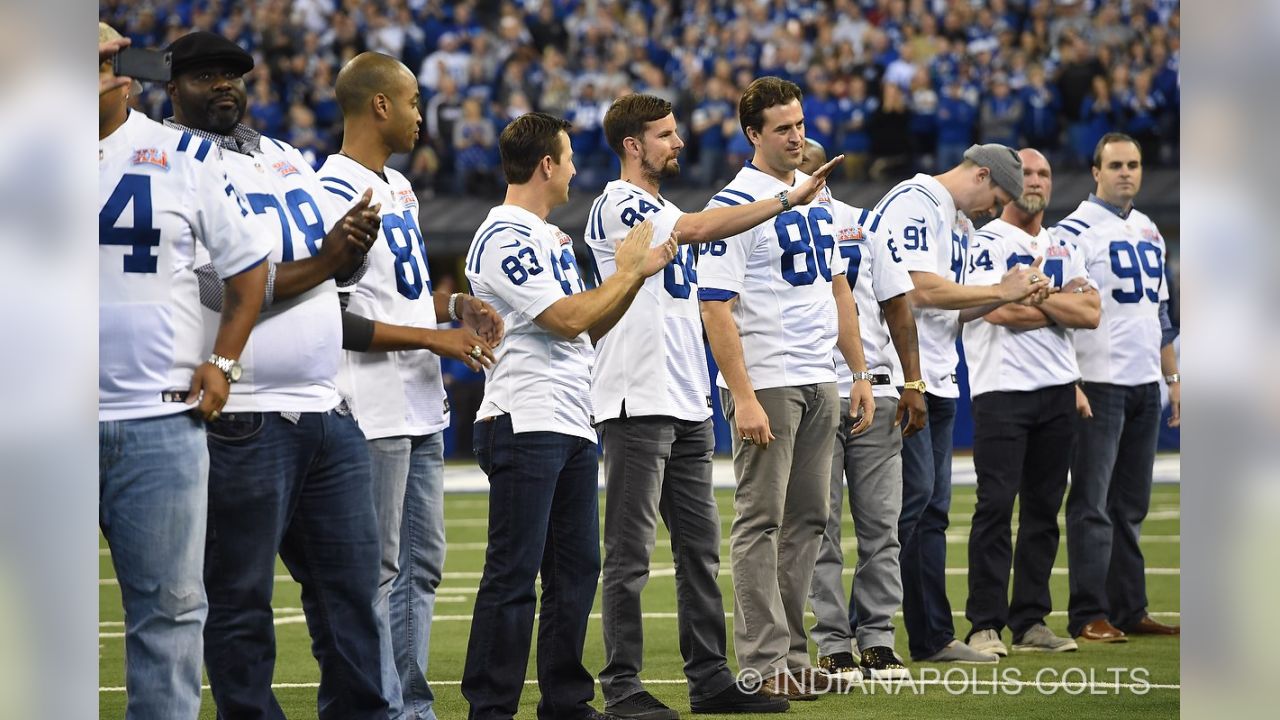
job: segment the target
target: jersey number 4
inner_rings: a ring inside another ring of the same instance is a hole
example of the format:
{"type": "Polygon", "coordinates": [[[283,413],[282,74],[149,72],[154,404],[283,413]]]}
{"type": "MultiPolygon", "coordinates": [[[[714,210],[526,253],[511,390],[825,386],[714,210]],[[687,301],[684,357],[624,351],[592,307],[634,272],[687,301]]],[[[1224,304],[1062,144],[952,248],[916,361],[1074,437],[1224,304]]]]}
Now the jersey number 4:
{"type": "Polygon", "coordinates": [[[131,246],[132,250],[123,257],[123,271],[127,273],[157,273],[158,257],[151,250],[159,246],[162,232],[154,224],[150,175],[124,174],[100,211],[99,218],[100,225],[99,236],[100,245],[116,245],[131,246]],[[128,227],[120,227],[116,224],[132,202],[132,224],[128,227]]]}

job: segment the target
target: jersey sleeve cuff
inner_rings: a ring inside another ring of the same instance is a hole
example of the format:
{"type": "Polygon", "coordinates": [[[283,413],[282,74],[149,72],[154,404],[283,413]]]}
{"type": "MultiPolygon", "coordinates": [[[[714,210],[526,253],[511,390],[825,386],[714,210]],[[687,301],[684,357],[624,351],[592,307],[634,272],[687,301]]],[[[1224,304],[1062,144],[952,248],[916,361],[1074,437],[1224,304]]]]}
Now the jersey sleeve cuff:
{"type": "Polygon", "coordinates": [[[700,287],[698,290],[698,297],[699,301],[727,301],[738,297],[738,292],[724,289],[700,287]]]}

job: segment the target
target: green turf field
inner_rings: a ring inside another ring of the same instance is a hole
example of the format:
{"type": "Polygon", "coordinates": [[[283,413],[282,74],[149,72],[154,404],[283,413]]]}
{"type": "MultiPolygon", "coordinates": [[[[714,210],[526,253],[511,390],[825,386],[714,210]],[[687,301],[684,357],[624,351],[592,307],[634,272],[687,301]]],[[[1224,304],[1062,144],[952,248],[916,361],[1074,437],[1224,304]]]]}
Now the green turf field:
{"type": "MultiPolygon", "coordinates": [[[[990,716],[1170,718],[1178,716],[1180,693],[1178,638],[1133,638],[1127,645],[1083,645],[1078,652],[1053,655],[1013,655],[996,666],[941,666],[910,662],[915,678],[932,682],[893,687],[867,685],[849,695],[792,704],[791,716],[848,717],[867,711],[879,718],[956,718],[990,716]],[[993,682],[1019,678],[1026,686],[993,682]]],[[[444,582],[439,591],[431,647],[430,678],[437,698],[436,712],[442,720],[465,717],[467,710],[459,689],[473,602],[483,564],[488,498],[482,494],[455,494],[446,499],[448,550],[444,582]]],[[[645,592],[646,666],[643,676],[651,693],[686,714],[689,707],[677,644],[672,563],[665,532],[660,530],[652,577],[645,592]]],[[[279,563],[275,598],[278,659],[274,681],[281,705],[291,719],[315,718],[316,670],[300,608],[299,589],[279,563]]],[[[1180,540],[1179,486],[1157,484],[1142,541],[1147,561],[1150,610],[1162,621],[1179,622],[1180,540]]],[[[103,542],[100,563],[100,719],[124,718],[123,615],[110,561],[103,542]]],[[[966,593],[966,542],[974,501],[973,487],[955,487],[948,548],[949,590],[958,632],[963,637],[969,628],[962,615],[966,593]]],[[[1056,612],[1049,620],[1050,628],[1065,635],[1067,588],[1065,543],[1061,544],[1052,584],[1056,612]]],[[[727,537],[732,514],[732,491],[717,491],[723,524],[725,565],[720,575],[727,608],[732,609],[731,579],[727,572],[727,537]]],[[[594,673],[603,665],[603,642],[596,613],[587,639],[586,666],[594,673]]],[[[519,717],[534,718],[538,695],[536,685],[526,684],[519,717]]],[[[212,700],[206,687],[201,718],[215,718],[212,700]]],[[[851,522],[845,518],[846,556],[852,558],[851,522]]],[[[898,652],[907,657],[905,633],[898,633],[898,652]]],[[[534,662],[530,659],[529,677],[534,678],[534,662]]],[[[730,645],[730,665],[736,669],[730,645]]]]}

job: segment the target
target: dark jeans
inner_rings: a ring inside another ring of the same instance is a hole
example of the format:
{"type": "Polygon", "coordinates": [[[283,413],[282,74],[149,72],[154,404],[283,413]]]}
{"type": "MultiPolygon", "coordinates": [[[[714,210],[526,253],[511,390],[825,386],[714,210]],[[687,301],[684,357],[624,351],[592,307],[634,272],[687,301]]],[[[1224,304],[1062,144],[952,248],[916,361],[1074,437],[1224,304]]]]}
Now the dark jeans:
{"type": "Polygon", "coordinates": [[[968,544],[969,571],[966,616],[973,626],[970,633],[990,629],[1000,632],[1007,624],[1016,643],[1029,628],[1042,623],[1052,609],[1049,581],[1059,545],[1058,512],[1065,492],[1072,447],[1075,391],[1072,383],[1030,391],[988,392],[973,398],[974,436],[974,461],[977,474],[977,499],[968,544]],[[1016,549],[1011,545],[1011,523],[1015,498],[1019,506],[1019,526],[1016,549]],[[1014,572],[1012,602],[1008,599],[1010,567],[1014,572]]]}
{"type": "Polygon", "coordinates": [[[924,429],[903,441],[903,498],[899,529],[904,621],[909,637],[909,650],[913,659],[922,660],[938,652],[956,637],[946,590],[946,534],[951,498],[952,437],[958,400],[927,394],[928,421],[924,429]]]}
{"type": "Polygon", "coordinates": [[[607,420],[600,425],[606,478],[605,543],[602,609],[606,664],[599,676],[605,699],[614,703],[644,689],[639,677],[643,662],[642,590],[647,583],[659,516],[669,531],[675,571],[679,645],[692,701],[705,700],[735,683],[726,663],[725,612],[717,578],[720,562],[721,527],[712,484],[712,457],[714,441],[711,419],[696,423],[658,415],[607,420]]]}
{"type": "Polygon", "coordinates": [[[1068,495],[1066,517],[1070,587],[1068,630],[1074,635],[1091,621],[1106,618],[1121,629],[1132,626],[1146,616],[1145,562],[1139,544],[1141,525],[1149,509],[1161,409],[1158,382],[1135,386],[1085,382],[1084,390],[1090,402],[1093,419],[1076,419],[1076,445],[1072,463],[1072,485],[1068,495]]]}
{"type": "Polygon", "coordinates": [[[321,673],[317,714],[320,719],[387,718],[388,706],[381,690],[381,663],[374,600],[378,582],[379,548],[367,443],[352,417],[335,411],[300,414],[295,423],[277,413],[234,413],[207,424],[210,464],[210,499],[204,575],[210,608],[205,633],[205,660],[219,718],[281,720],[285,717],[271,689],[275,657],[275,642],[271,604],[277,551],[302,591],[301,600],[321,673]]]}
{"type": "Polygon", "coordinates": [[[509,414],[475,425],[475,453],[490,482],[488,545],[483,573],[476,599],[461,689],[470,706],[469,719],[513,718],[517,710],[527,667],[537,597],[534,583],[540,571],[542,587],[537,648],[537,673],[541,696],[537,712],[541,720],[586,718],[594,695],[594,681],[582,662],[586,631],[600,571],[596,444],[580,437],[550,432],[513,433],[509,414]]]}

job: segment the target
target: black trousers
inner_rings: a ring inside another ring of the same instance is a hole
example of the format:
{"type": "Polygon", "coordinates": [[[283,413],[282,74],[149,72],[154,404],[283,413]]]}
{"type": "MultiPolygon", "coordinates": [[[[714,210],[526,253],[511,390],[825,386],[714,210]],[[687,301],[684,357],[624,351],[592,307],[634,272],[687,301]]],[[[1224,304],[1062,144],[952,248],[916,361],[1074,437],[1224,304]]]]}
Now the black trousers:
{"type": "Polygon", "coordinates": [[[988,392],[973,398],[973,412],[975,425],[974,460],[977,473],[977,498],[968,545],[969,557],[967,616],[972,625],[971,635],[979,630],[1011,628],[1015,642],[1029,629],[1045,620],[1052,608],[1049,582],[1059,543],[1057,516],[1065,492],[1072,453],[1075,406],[1074,386],[1070,384],[1030,391],[988,392]],[[1011,541],[1011,523],[1015,499],[1019,499],[1019,523],[1016,550],[1011,541]],[[1011,566],[1014,576],[1011,603],[1008,590],[1011,566]]]}

